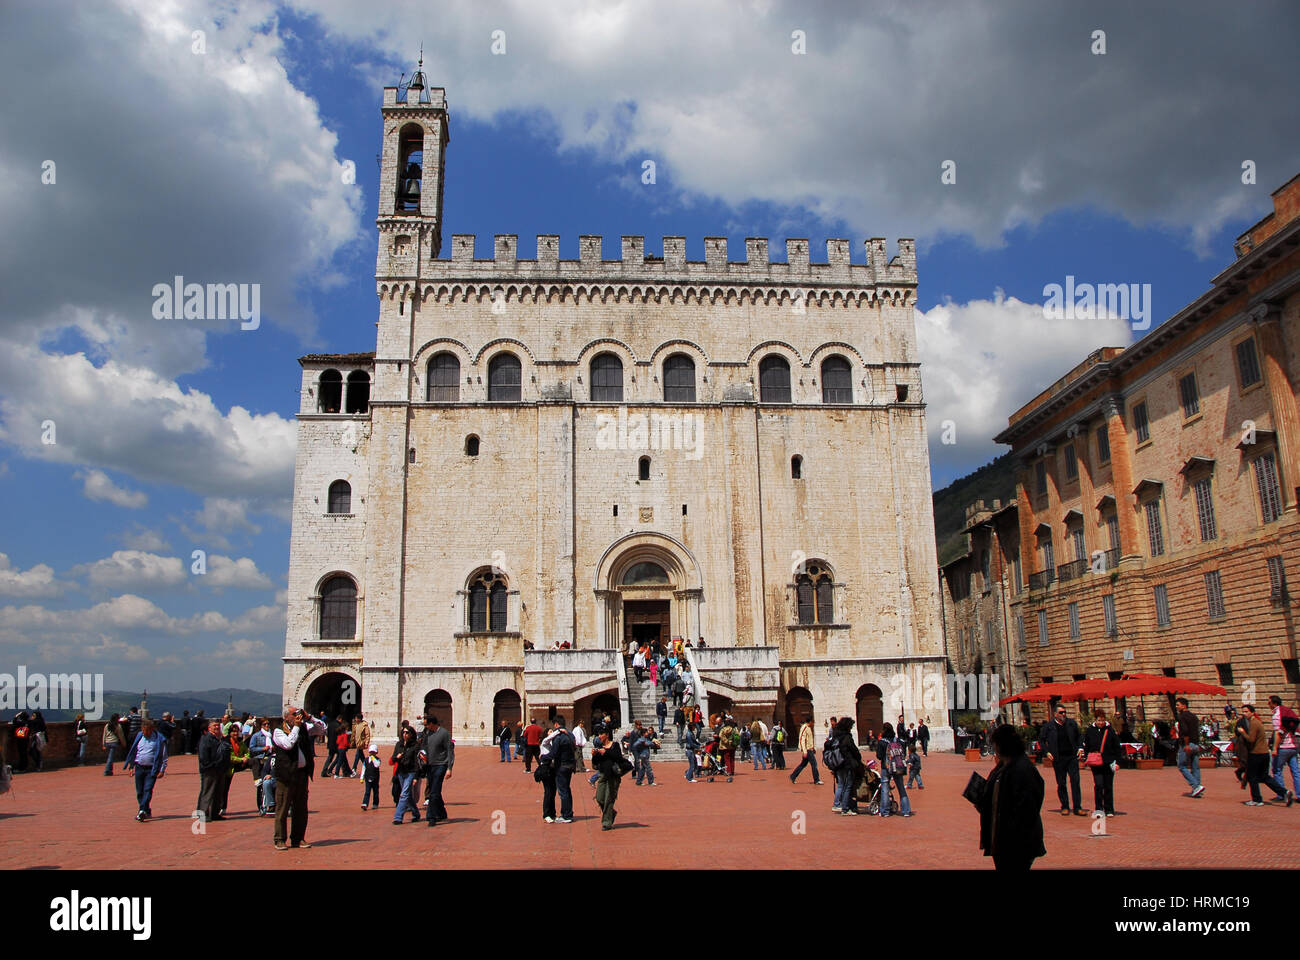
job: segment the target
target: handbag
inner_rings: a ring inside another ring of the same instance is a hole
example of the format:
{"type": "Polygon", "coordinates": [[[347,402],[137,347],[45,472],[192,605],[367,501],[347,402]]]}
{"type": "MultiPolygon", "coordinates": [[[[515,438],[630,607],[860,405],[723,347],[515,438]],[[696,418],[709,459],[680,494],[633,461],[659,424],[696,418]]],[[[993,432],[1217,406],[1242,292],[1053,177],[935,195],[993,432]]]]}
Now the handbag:
{"type": "Polygon", "coordinates": [[[1101,750],[1105,746],[1106,738],[1109,733],[1109,728],[1104,730],[1098,751],[1089,752],[1086,757],[1085,764],[1091,768],[1101,768],[1104,764],[1101,750]]]}

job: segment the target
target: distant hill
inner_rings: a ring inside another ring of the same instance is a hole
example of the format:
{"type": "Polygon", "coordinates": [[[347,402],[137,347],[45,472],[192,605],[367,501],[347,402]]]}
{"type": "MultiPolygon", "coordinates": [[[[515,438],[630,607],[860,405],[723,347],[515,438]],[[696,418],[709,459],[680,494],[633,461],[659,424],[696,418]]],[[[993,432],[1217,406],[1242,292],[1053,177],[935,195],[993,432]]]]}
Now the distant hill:
{"type": "MultiPolygon", "coordinates": [[[[220,689],[216,690],[149,693],[147,706],[150,716],[158,717],[167,710],[179,717],[187,710],[193,715],[201,708],[208,717],[219,717],[225,712],[228,700],[232,698],[236,714],[246,712],[256,715],[278,715],[282,708],[280,695],[240,689],[220,689]]],[[[126,714],[131,706],[140,704],[140,692],[112,691],[107,689],[104,693],[103,718],[107,719],[112,713],[126,714]]],[[[77,711],[43,710],[46,721],[73,720],[77,711]]],[[[16,710],[0,711],[0,720],[11,720],[16,710]]]]}
{"type": "Polygon", "coordinates": [[[965,508],[974,501],[981,499],[988,501],[999,499],[1005,504],[1015,496],[1016,482],[1014,465],[1008,452],[933,494],[936,541],[940,565],[944,564],[961,555],[966,550],[965,537],[959,533],[965,522],[965,508]]]}

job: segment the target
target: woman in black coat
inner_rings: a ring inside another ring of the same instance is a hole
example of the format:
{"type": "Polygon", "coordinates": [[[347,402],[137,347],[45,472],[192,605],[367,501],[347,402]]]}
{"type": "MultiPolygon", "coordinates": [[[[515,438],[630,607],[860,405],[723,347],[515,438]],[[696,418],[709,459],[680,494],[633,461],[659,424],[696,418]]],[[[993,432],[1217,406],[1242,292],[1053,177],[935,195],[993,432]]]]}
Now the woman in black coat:
{"type": "Polygon", "coordinates": [[[996,870],[1024,871],[1030,868],[1034,859],[1045,855],[1041,811],[1044,795],[1044,781],[1026,755],[1024,743],[1013,727],[1005,725],[996,730],[992,738],[998,763],[990,775],[977,805],[980,813],[980,844],[985,856],[993,857],[996,870]]]}
{"type": "Polygon", "coordinates": [[[1094,783],[1094,811],[1104,811],[1106,817],[1114,817],[1113,783],[1121,753],[1120,738],[1111,725],[1107,722],[1104,711],[1097,709],[1094,713],[1094,723],[1089,725],[1083,732],[1082,748],[1086,757],[1094,753],[1100,753],[1102,761],[1101,766],[1090,766],[1094,783]]]}

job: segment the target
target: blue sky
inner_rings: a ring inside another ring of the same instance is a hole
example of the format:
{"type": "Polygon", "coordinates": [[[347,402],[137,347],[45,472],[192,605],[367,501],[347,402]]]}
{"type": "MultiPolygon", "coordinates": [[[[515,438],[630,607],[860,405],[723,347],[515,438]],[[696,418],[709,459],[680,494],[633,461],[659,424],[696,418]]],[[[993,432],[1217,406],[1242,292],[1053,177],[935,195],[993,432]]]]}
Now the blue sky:
{"type": "Polygon", "coordinates": [[[446,159],[444,248],[453,233],[477,233],[479,256],[490,256],[492,233],[518,233],[521,257],[531,257],[536,233],[560,234],[562,258],[576,257],[579,234],[601,234],[612,257],[623,233],[645,235],[647,252],[659,252],[662,235],[685,235],[690,259],[703,259],[703,237],[727,235],[733,259],[747,237],[808,237],[817,260],[828,237],[850,237],[856,263],[869,236],[918,239],[918,322],[936,488],[998,455],[991,438],[1011,412],[1097,346],[1131,342],[1122,320],[1053,325],[1042,318],[1043,286],[1077,280],[1151,284],[1154,323],[1196,298],[1232,257],[1232,239],[1271,208],[1268,193],[1300,169],[1286,56],[1300,31],[1288,5],[1259,4],[1256,19],[1231,26],[1214,4],[1152,4],[1145,19],[1106,3],[1085,15],[1064,5],[971,3],[936,19],[928,4],[830,5],[810,15],[796,5],[753,2],[704,20],[692,4],[663,3],[652,18],[632,4],[368,6],[181,2],[161,12],[134,0],[93,6],[19,5],[0,11],[5,137],[0,146],[3,294],[0,349],[0,494],[13,506],[0,538],[0,669],[102,670],[108,688],[278,687],[299,354],[373,349],[376,178],[381,87],[408,71],[422,41],[430,83],[447,88],[452,136],[446,159]],[[262,326],[153,320],[150,288],[174,276],[263,284],[262,326]],[[954,419],[959,443],[939,444],[938,425],[954,419]],[[190,573],[192,550],[207,551],[209,574],[190,573]],[[40,183],[44,160],[57,161],[57,183],[40,183]],[[1107,53],[1090,51],[1097,27],[1107,28],[1107,53]],[[57,422],[57,443],[39,442],[45,419],[57,422]],[[488,49],[496,29],[509,38],[505,56],[488,49]],[[656,184],[641,183],[643,159],[657,163],[656,184]],[[941,163],[957,162],[956,184],[941,183],[941,163]],[[1256,184],[1241,183],[1242,161],[1256,163],[1256,184]],[[338,176],[347,160],[356,163],[355,185],[338,176]]]}

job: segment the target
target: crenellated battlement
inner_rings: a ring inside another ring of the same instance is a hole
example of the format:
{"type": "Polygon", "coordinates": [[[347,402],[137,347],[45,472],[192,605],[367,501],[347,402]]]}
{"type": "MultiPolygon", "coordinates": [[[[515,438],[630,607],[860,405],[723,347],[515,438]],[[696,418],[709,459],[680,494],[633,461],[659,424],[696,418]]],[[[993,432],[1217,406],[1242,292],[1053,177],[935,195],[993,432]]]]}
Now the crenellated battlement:
{"type": "MultiPolygon", "coordinates": [[[[662,255],[646,254],[644,236],[622,236],[619,259],[605,259],[602,236],[580,235],[578,260],[560,260],[558,235],[538,235],[536,259],[519,259],[517,234],[495,235],[492,259],[475,258],[475,234],[454,234],[449,259],[424,259],[420,279],[504,281],[557,280],[587,281],[618,280],[775,284],[873,286],[914,286],[916,282],[915,240],[899,239],[897,256],[887,259],[885,238],[865,240],[866,264],[851,264],[849,239],[828,239],[825,262],[811,262],[808,239],[787,238],[785,262],[771,260],[768,238],[748,238],[745,243],[745,260],[731,261],[726,237],[704,237],[705,260],[686,260],[686,238],[671,235],[662,239],[662,255]]],[[[395,269],[388,277],[403,275],[395,269]]],[[[398,256],[390,264],[397,268],[398,256]]]]}

